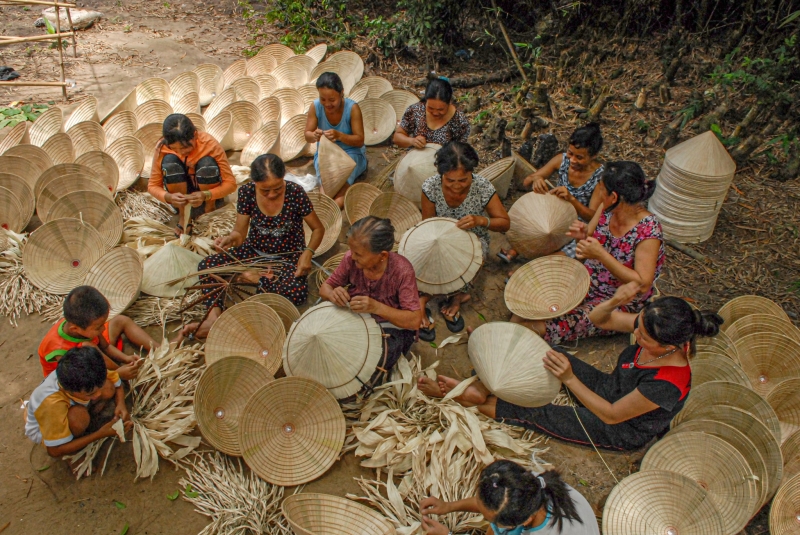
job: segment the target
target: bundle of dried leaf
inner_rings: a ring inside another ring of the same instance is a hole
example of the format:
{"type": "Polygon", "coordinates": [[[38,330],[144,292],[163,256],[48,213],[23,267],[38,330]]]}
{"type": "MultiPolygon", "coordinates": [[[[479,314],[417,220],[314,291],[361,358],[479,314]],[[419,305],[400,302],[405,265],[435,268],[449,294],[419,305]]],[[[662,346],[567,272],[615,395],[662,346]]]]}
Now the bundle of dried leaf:
{"type": "Polygon", "coordinates": [[[132,218],[143,217],[158,221],[164,223],[169,222],[174,213],[170,207],[154,198],[148,193],[144,193],[131,190],[124,190],[117,193],[116,198],[116,203],[122,213],[123,219],[127,220],[132,218]]]}
{"type": "Polygon", "coordinates": [[[65,456],[62,458],[71,464],[73,472],[78,480],[85,476],[91,476],[93,472],[95,458],[98,456],[104,444],[111,438],[100,473],[101,477],[104,474],[109,457],[114,444],[118,438],[105,437],[91,443],[73,455],[65,456]]]}
{"type": "Polygon", "coordinates": [[[213,244],[214,240],[208,237],[182,234],[179,238],[175,236],[174,228],[155,220],[144,217],[134,217],[124,222],[124,229],[122,239],[122,243],[129,247],[134,248],[145,259],[154,253],[161,247],[169,243],[178,245],[204,256],[217,252],[213,244]]]}
{"type": "Polygon", "coordinates": [[[52,305],[61,306],[62,298],[56,295],[50,294],[37,288],[29,281],[24,272],[22,261],[22,249],[27,238],[28,234],[19,234],[0,228],[0,232],[7,243],[6,248],[0,252],[0,315],[8,317],[12,325],[17,326],[17,321],[22,314],[42,313],[45,308],[52,305]]]}
{"type": "Polygon", "coordinates": [[[237,214],[233,204],[229,204],[222,208],[202,215],[195,220],[193,234],[196,236],[211,238],[226,236],[233,230],[237,214]]]}
{"type": "Polygon", "coordinates": [[[284,493],[284,488],[267,483],[250,471],[244,472],[240,459],[234,460],[220,453],[205,456],[197,455],[186,469],[187,475],[180,480],[180,485],[185,488],[184,499],[192,503],[198,513],[211,518],[211,523],[202,530],[199,535],[231,535],[256,534],[291,535],[292,532],[281,513],[280,507],[284,493]]]}
{"type": "Polygon", "coordinates": [[[185,301],[181,298],[140,297],[133,305],[126,310],[125,314],[142,327],[168,322],[178,321],[184,324],[200,320],[206,311],[196,307],[188,310],[182,314],[178,313],[184,305],[197,299],[201,295],[198,290],[185,295],[185,301]]]}

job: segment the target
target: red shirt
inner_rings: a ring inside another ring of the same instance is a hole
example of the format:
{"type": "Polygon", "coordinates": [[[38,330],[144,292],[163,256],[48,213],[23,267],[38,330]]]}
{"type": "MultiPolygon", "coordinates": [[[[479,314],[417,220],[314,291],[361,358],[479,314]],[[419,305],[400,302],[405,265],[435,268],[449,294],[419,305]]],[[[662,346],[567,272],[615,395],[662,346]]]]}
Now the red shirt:
{"type": "MultiPolygon", "coordinates": [[[[387,267],[379,280],[369,280],[364,274],[363,270],[358,268],[352,258],[352,252],[348,251],[337,268],[327,280],[327,284],[334,288],[350,284],[348,291],[351,297],[360,296],[367,296],[394,309],[416,311],[420,309],[419,296],[415,273],[412,265],[406,258],[393,252],[389,253],[387,267]]],[[[386,321],[378,315],[372,315],[379,322],[386,321]]]]}

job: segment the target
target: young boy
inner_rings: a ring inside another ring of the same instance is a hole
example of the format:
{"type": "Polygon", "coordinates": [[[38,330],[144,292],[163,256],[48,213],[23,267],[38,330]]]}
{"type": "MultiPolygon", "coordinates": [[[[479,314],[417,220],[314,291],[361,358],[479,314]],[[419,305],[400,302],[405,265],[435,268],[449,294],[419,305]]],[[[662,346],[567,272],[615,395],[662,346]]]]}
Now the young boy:
{"type": "Polygon", "coordinates": [[[75,453],[100,438],[115,436],[116,432],[112,427],[118,420],[123,419],[126,431],[133,425],[126,407],[121,380],[116,372],[107,370],[103,357],[96,347],[76,347],[69,350],[60,358],[55,371],[46,377],[42,383],[34,390],[27,406],[25,433],[35,443],[44,443],[50,456],[59,457],[75,453]],[[111,400],[115,403],[114,417],[94,432],[86,433],[89,426],[111,400]]]}
{"type": "Polygon", "coordinates": [[[124,381],[137,376],[139,357],[123,354],[121,335],[124,333],[132,345],[148,350],[159,345],[127,316],[119,315],[108,321],[110,307],[106,298],[96,289],[90,286],[80,286],[73,289],[65,299],[63,307],[64,318],[58,321],[47,333],[40,344],[38,351],[45,378],[55,369],[59,359],[69,350],[76,347],[96,346],[104,357],[108,370],[116,370],[124,381]]]}

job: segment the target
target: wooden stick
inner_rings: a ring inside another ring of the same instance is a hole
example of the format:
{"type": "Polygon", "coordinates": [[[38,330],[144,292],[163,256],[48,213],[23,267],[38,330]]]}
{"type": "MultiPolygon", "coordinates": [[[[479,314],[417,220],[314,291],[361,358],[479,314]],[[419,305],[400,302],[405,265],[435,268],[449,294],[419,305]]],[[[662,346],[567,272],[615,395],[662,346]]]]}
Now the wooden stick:
{"type": "Polygon", "coordinates": [[[665,239],[664,243],[682,253],[705,264],[710,264],[713,262],[708,257],[689,247],[685,245],[675,241],[671,239],[665,239]]]}
{"type": "MultiPolygon", "coordinates": [[[[60,22],[60,9],[58,6],[57,0],[53,0],[54,9],[56,18],[56,35],[58,36],[57,45],[60,61],[61,81],[65,83],[66,81],[63,51],[60,22]]],[[[62,94],[64,99],[67,100],[67,89],[65,84],[62,88],[62,94]]]]}
{"type": "Polygon", "coordinates": [[[69,8],[76,8],[78,5],[70,3],[57,2],[42,0],[4,0],[0,5],[39,5],[54,6],[69,8]]]}
{"type": "Polygon", "coordinates": [[[0,85],[5,86],[25,86],[38,87],[36,86],[45,87],[65,87],[70,85],[64,82],[22,82],[4,81],[0,81],[0,85]]]}
{"type": "Polygon", "coordinates": [[[512,57],[524,81],[528,83],[528,79],[521,63],[515,51],[513,43],[512,43],[504,25],[499,16],[498,10],[495,0],[491,0],[492,6],[496,13],[497,22],[503,35],[512,57]]]}
{"type": "Polygon", "coordinates": [[[72,35],[73,54],[76,59],[77,57],[76,40],[73,23],[71,17],[71,13],[69,8],[66,8],[66,12],[69,25],[69,30],[71,31],[72,35]]]}
{"type": "Polygon", "coordinates": [[[74,34],[72,32],[67,32],[63,34],[50,34],[38,36],[26,37],[15,37],[0,39],[0,46],[26,42],[40,41],[44,40],[55,39],[61,39],[61,37],[68,37],[74,34]]]}

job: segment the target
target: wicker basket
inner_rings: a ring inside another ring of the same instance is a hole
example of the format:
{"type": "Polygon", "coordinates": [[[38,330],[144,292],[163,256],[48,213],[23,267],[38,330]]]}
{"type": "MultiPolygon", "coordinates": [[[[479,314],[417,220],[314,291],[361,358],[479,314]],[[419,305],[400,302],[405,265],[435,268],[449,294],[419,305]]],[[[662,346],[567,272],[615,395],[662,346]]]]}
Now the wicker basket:
{"type": "Polygon", "coordinates": [[[513,273],[506,286],[504,296],[506,305],[511,312],[523,318],[533,320],[542,320],[562,316],[582,303],[588,292],[590,284],[589,273],[581,262],[564,256],[552,255],[532,260],[513,273]]]}
{"type": "Polygon", "coordinates": [[[99,122],[99,117],[97,112],[98,102],[95,96],[88,96],[74,109],[63,126],[64,131],[68,131],[74,126],[79,123],[87,121],[95,122],[99,122]]]}
{"type": "Polygon", "coordinates": [[[68,163],[73,163],[75,156],[72,140],[66,133],[57,133],[50,137],[43,143],[41,148],[47,153],[54,165],[68,163]]]}
{"type": "Polygon", "coordinates": [[[133,136],[138,128],[138,122],[135,115],[132,111],[122,111],[110,118],[103,126],[106,137],[106,146],[110,146],[116,140],[124,136],[133,136]]]}
{"type": "Polygon", "coordinates": [[[263,366],[272,376],[281,368],[281,353],[286,334],[281,320],[275,311],[266,305],[254,302],[242,302],[227,309],[212,326],[206,342],[206,362],[210,364],[229,356],[241,356],[249,358],[263,366]]]}
{"type": "MultiPolygon", "coordinates": [[[[308,194],[317,215],[323,224],[325,230],[325,234],[321,243],[316,249],[314,256],[315,258],[327,252],[337,243],[342,226],[342,219],[341,210],[333,199],[317,191],[308,194]]],[[[307,245],[311,237],[311,230],[304,222],[305,241],[307,245]]]]}
{"type": "Polygon", "coordinates": [[[374,510],[351,500],[331,495],[323,494],[301,493],[287,497],[282,504],[281,509],[283,514],[289,523],[295,535],[320,535],[328,533],[357,533],[361,535],[395,535],[396,531],[390,522],[374,510]]]}
{"type": "Polygon", "coordinates": [[[205,63],[198,66],[193,70],[198,76],[198,92],[201,106],[208,106],[214,98],[224,90],[223,72],[221,68],[214,64],[205,63]]]}
{"type": "MultiPolygon", "coordinates": [[[[30,127],[28,133],[31,144],[40,147],[51,137],[56,134],[64,131],[63,120],[63,113],[61,109],[57,107],[52,107],[42,113],[30,127]]],[[[13,145],[21,143],[21,137],[13,145]]]]}
{"type": "Polygon", "coordinates": [[[134,249],[127,247],[115,247],[101,257],[91,268],[84,279],[83,284],[96,288],[109,302],[110,306],[109,317],[111,318],[120,314],[136,301],[139,296],[143,273],[143,267],[141,257],[134,249]]]}
{"type": "Polygon", "coordinates": [[[507,239],[516,250],[523,256],[531,259],[550,254],[559,250],[572,240],[566,234],[570,226],[577,218],[577,212],[571,204],[553,195],[543,195],[531,192],[524,195],[515,202],[509,211],[510,223],[510,228],[507,234],[507,239]]]}
{"type": "Polygon", "coordinates": [[[122,136],[107,147],[105,152],[111,156],[117,164],[119,171],[119,179],[117,187],[117,191],[121,191],[126,189],[133,185],[139,177],[144,167],[145,161],[144,145],[135,136],[122,136]]]}

